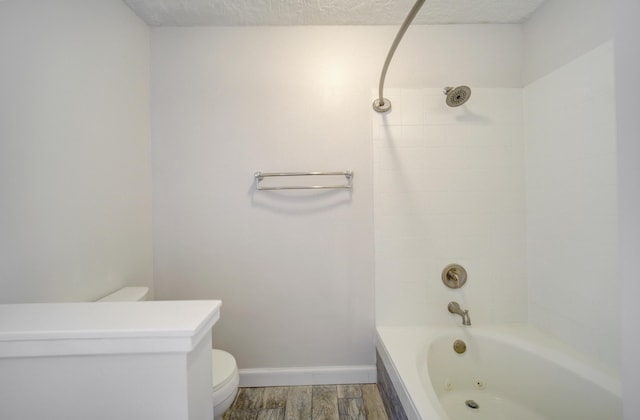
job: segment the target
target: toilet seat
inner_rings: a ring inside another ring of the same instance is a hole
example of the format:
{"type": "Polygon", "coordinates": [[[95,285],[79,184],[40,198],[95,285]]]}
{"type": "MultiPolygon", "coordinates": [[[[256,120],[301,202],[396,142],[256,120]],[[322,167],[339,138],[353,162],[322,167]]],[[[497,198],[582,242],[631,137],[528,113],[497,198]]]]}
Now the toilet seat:
{"type": "Polygon", "coordinates": [[[239,382],[239,375],[235,358],[230,354],[222,350],[216,349],[212,349],[212,379],[214,406],[217,406],[231,396],[235,397],[239,382]]]}

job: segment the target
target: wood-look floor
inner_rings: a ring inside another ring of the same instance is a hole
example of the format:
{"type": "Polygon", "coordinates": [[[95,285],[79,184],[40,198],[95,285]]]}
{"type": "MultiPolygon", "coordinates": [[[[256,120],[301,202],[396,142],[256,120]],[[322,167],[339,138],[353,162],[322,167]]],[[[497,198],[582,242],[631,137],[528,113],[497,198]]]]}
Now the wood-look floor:
{"type": "Polygon", "coordinates": [[[254,388],[240,388],[234,403],[224,415],[224,420],[352,420],[388,420],[378,389],[376,384],[362,384],[360,385],[326,385],[254,388]]]}

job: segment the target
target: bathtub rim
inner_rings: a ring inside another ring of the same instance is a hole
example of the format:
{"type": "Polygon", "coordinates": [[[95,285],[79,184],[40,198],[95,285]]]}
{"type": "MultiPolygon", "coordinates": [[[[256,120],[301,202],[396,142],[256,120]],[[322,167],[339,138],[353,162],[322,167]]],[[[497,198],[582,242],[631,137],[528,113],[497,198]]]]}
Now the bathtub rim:
{"type": "Polygon", "coordinates": [[[605,368],[569,346],[530,324],[502,324],[465,327],[431,326],[376,326],[376,345],[408,418],[430,420],[436,419],[445,420],[449,419],[432,386],[425,388],[424,382],[417,364],[420,357],[426,358],[428,347],[432,342],[444,336],[462,336],[471,334],[505,342],[518,349],[562,364],[577,375],[585,380],[597,383],[602,388],[623,401],[620,378],[605,368]],[[425,390],[417,396],[414,390],[421,390],[425,390]]]}
{"type": "MultiPolygon", "coordinates": [[[[438,328],[426,327],[384,327],[376,326],[376,348],[385,367],[405,412],[409,420],[448,419],[443,409],[430,403],[425,396],[418,398],[407,390],[423,388],[419,373],[415,366],[416,360],[430,333],[436,332],[438,328]],[[396,341],[391,340],[390,336],[396,334],[400,331],[406,333],[408,329],[427,333],[404,346],[396,341]],[[410,365],[414,365],[414,369],[410,369],[410,365]],[[417,347],[417,343],[424,344],[417,347]]],[[[438,398],[431,387],[430,391],[434,392],[433,397],[438,398]]]]}

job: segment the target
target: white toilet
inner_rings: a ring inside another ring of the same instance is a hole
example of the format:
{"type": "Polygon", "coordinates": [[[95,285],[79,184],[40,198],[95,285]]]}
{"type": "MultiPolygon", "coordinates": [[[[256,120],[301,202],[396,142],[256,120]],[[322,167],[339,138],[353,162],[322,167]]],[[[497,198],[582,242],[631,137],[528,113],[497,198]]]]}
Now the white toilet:
{"type": "MultiPolygon", "coordinates": [[[[216,420],[222,419],[224,412],[230,407],[234,400],[238,390],[239,382],[239,374],[236,362],[233,356],[227,352],[217,349],[212,349],[212,373],[214,416],[216,420]]],[[[146,287],[125,287],[98,300],[98,302],[107,302],[142,301],[147,300],[149,289],[146,287]]]]}

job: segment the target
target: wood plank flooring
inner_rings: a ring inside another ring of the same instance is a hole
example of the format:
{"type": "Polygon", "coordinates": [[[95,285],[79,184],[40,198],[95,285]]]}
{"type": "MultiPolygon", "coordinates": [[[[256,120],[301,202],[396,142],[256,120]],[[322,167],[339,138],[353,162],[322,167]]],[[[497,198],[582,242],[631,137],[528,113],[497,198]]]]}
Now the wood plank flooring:
{"type": "Polygon", "coordinates": [[[224,420],[388,420],[378,389],[376,384],[362,384],[358,385],[326,385],[254,388],[240,388],[236,399],[224,416],[224,420]]]}

